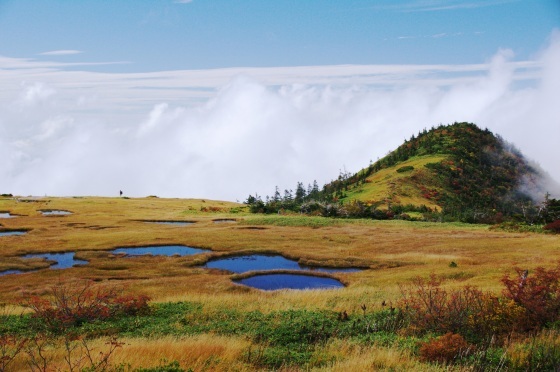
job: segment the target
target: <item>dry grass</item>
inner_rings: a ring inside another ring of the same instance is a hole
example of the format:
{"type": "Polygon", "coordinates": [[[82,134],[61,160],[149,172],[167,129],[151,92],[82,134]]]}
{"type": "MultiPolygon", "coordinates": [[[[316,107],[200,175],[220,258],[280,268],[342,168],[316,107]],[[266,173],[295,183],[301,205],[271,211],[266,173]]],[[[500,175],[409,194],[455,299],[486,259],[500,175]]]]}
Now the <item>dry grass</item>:
{"type": "Polygon", "coordinates": [[[339,221],[316,228],[296,225],[305,217],[279,217],[293,220],[293,226],[259,225],[260,229],[247,229],[260,218],[242,213],[231,214],[224,210],[217,212],[200,212],[203,207],[240,208],[236,203],[173,199],[65,198],[51,198],[27,203],[0,198],[0,208],[22,216],[1,221],[6,228],[32,228],[26,236],[0,237],[0,270],[46,267],[44,260],[22,260],[18,254],[76,250],[78,257],[90,261],[87,266],[63,270],[46,270],[25,274],[0,277],[0,302],[7,303],[17,302],[18,293],[24,290],[42,294],[46,287],[68,277],[90,278],[96,280],[114,280],[134,291],[148,294],[156,301],[199,299],[207,303],[237,302],[247,307],[274,309],[281,307],[348,308],[358,302],[376,302],[398,298],[398,284],[420,275],[426,276],[433,272],[448,279],[448,286],[470,284],[493,290],[500,287],[498,279],[514,265],[529,268],[553,265],[557,259],[558,237],[538,234],[489,231],[487,227],[456,224],[417,223],[402,221],[339,221]],[[277,252],[287,257],[318,264],[346,266],[350,264],[366,265],[372,269],[357,273],[333,275],[349,286],[343,291],[287,292],[268,294],[234,285],[228,273],[196,267],[210,257],[236,252],[277,252]],[[212,253],[185,257],[150,257],[124,258],[109,254],[106,250],[120,246],[154,245],[179,244],[212,249],[212,253]],[[189,220],[197,223],[182,227],[145,223],[140,220],[189,220]],[[38,209],[63,209],[73,211],[72,215],[61,217],[43,217],[38,209]],[[211,220],[224,217],[235,218],[239,222],[228,224],[216,224],[211,220]],[[256,297],[269,298],[256,306],[252,300],[256,297]],[[448,267],[451,260],[458,264],[457,268],[448,267]]]}
{"type": "Polygon", "coordinates": [[[190,368],[194,370],[231,371],[239,371],[250,370],[249,366],[241,361],[244,353],[248,350],[250,343],[243,339],[232,337],[225,337],[207,334],[177,339],[169,337],[160,338],[156,340],[134,339],[122,339],[125,345],[117,351],[112,359],[114,364],[130,364],[131,368],[146,367],[152,367],[157,365],[157,361],[178,361],[181,366],[186,369],[190,368]]]}
{"type": "MultiPolygon", "coordinates": [[[[531,269],[537,266],[553,267],[558,259],[559,236],[491,231],[486,226],[457,224],[418,223],[403,221],[338,220],[292,216],[264,217],[246,214],[240,204],[212,201],[146,198],[141,199],[100,198],[45,198],[30,203],[0,198],[0,208],[20,217],[0,220],[3,228],[30,228],[28,235],[0,237],[0,271],[8,269],[33,269],[47,266],[43,259],[24,261],[19,254],[76,250],[78,258],[89,260],[89,265],[65,270],[41,270],[27,274],[0,276],[0,302],[3,314],[18,314],[23,310],[17,306],[22,291],[40,295],[47,293],[50,286],[70,278],[84,278],[115,283],[133,293],[149,295],[155,302],[190,301],[204,303],[204,311],[211,313],[227,307],[247,311],[258,310],[264,312],[293,309],[323,309],[361,313],[360,305],[365,304],[369,311],[380,309],[382,301],[393,302],[400,298],[399,286],[417,276],[426,276],[433,273],[444,279],[444,286],[456,287],[468,284],[495,291],[501,291],[500,278],[514,266],[531,269]],[[332,266],[365,265],[371,269],[360,272],[332,274],[348,286],[341,290],[289,291],[265,292],[233,284],[229,273],[199,267],[211,257],[241,252],[277,253],[305,262],[332,266]],[[107,250],[121,246],[161,245],[178,244],[213,249],[209,254],[181,257],[144,257],[126,258],[109,254],[107,250]],[[193,225],[183,227],[144,223],[143,220],[169,220],[196,221],[193,225]],[[61,217],[43,217],[39,209],[62,209],[72,211],[72,215],[61,217]],[[218,218],[236,218],[236,223],[217,224],[212,221],[218,218]],[[448,267],[452,260],[458,267],[448,267]]],[[[163,357],[198,370],[249,370],[241,355],[250,346],[245,339],[212,335],[202,335],[183,339],[125,340],[127,345],[113,355],[116,363],[132,363],[136,366],[152,366],[163,357]]],[[[429,366],[417,362],[414,357],[399,349],[353,345],[340,341],[334,341],[319,351],[330,357],[324,370],[429,370],[429,366]]]]}
{"type": "Polygon", "coordinates": [[[440,371],[445,369],[439,367],[419,362],[408,352],[394,348],[389,348],[376,345],[366,346],[353,344],[340,340],[336,340],[329,343],[322,352],[328,354],[334,361],[326,364],[326,366],[312,369],[312,371],[330,371],[334,372],[353,371],[402,371],[406,370],[413,371],[440,371]]]}

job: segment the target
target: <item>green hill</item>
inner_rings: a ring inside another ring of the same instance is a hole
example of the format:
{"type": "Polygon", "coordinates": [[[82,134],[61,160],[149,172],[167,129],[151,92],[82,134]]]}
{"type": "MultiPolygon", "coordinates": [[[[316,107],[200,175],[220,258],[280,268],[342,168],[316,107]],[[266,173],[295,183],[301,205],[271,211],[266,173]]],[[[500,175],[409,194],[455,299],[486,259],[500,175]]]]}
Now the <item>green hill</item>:
{"type": "Polygon", "coordinates": [[[336,180],[324,186],[324,191],[344,203],[357,201],[387,209],[399,205],[411,210],[423,206],[446,214],[461,220],[478,220],[493,217],[499,213],[503,215],[511,215],[522,212],[523,206],[544,197],[547,191],[544,186],[542,172],[528,162],[518,150],[487,129],[481,129],[472,123],[456,123],[423,131],[407,140],[390,154],[353,175],[342,175],[336,180]]]}
{"type": "Polygon", "coordinates": [[[519,220],[530,224],[552,222],[554,216],[546,214],[560,204],[558,200],[550,198],[550,193],[557,198],[560,187],[537,166],[527,161],[517,149],[487,129],[482,129],[471,123],[455,123],[423,131],[407,140],[403,144],[383,158],[354,174],[341,173],[338,178],[319,189],[316,182],[306,190],[300,181],[294,194],[291,190],[284,190],[284,197],[277,188],[275,194],[264,201],[258,196],[249,196],[246,202],[252,212],[275,213],[287,211],[326,216],[372,218],[380,219],[393,218],[413,218],[433,220],[451,220],[469,222],[499,223],[505,220],[519,220]]]}

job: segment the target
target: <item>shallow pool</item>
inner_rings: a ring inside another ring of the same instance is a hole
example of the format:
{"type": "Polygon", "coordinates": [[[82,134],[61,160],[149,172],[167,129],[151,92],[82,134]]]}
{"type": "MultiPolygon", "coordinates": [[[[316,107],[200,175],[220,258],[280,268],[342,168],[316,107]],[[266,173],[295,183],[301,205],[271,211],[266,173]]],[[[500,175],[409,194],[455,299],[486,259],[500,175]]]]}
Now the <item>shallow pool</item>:
{"type": "Polygon", "coordinates": [[[190,247],[181,245],[167,245],[163,246],[155,246],[133,247],[120,247],[110,251],[110,253],[117,254],[123,253],[132,256],[147,255],[145,254],[168,256],[181,255],[179,256],[192,255],[202,253],[210,252],[210,250],[190,247]]]}
{"type": "Polygon", "coordinates": [[[169,225],[178,226],[186,226],[194,224],[196,222],[188,221],[142,221],[146,223],[157,224],[169,225]]]}
{"type": "Polygon", "coordinates": [[[326,289],[341,288],[345,286],[338,280],[331,278],[313,276],[309,275],[293,274],[261,274],[236,281],[237,283],[259,289],[264,290],[295,289],[295,290],[316,289],[326,289]]]}
{"type": "Polygon", "coordinates": [[[27,231],[19,230],[12,230],[8,231],[0,231],[0,236],[19,236],[24,235],[28,232],[27,231]]]}
{"type": "Polygon", "coordinates": [[[234,223],[237,221],[234,219],[213,219],[215,220],[211,220],[215,223],[234,223]]]}
{"type": "Polygon", "coordinates": [[[72,214],[72,212],[64,210],[41,210],[42,215],[47,216],[63,216],[72,214]]]}
{"type": "Polygon", "coordinates": [[[57,262],[50,266],[50,269],[61,269],[70,268],[79,265],[84,265],[88,264],[88,261],[76,259],[74,257],[76,252],[65,252],[61,253],[50,253],[28,254],[22,257],[25,258],[44,258],[50,261],[55,261],[57,262]]]}
{"type": "Polygon", "coordinates": [[[7,270],[5,271],[0,272],[0,276],[15,274],[20,274],[24,272],[20,270],[7,270]]]}
{"type": "Polygon", "coordinates": [[[348,272],[356,272],[362,270],[355,268],[343,268],[321,267],[301,266],[297,261],[289,259],[279,255],[261,255],[256,254],[252,255],[238,256],[224,258],[208,261],[204,267],[230,271],[236,273],[241,273],[251,271],[276,270],[299,270],[323,272],[327,273],[348,272]]]}

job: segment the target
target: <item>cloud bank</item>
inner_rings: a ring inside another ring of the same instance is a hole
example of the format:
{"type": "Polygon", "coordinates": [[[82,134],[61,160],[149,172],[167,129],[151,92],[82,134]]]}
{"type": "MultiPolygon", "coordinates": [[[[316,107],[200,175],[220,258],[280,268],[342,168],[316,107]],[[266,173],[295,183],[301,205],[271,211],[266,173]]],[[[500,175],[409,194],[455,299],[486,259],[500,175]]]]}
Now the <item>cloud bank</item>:
{"type": "Polygon", "coordinates": [[[442,123],[469,121],[488,128],[513,143],[526,155],[537,162],[555,178],[560,179],[558,139],[560,135],[560,106],[556,100],[560,88],[560,36],[556,31],[548,45],[534,61],[514,62],[511,51],[501,49],[488,63],[477,65],[394,66],[338,66],[180,71],[120,74],[70,70],[71,64],[0,57],[0,106],[0,192],[24,195],[117,195],[121,188],[128,196],[197,197],[242,201],[250,194],[271,194],[277,184],[281,189],[294,188],[297,181],[325,183],[336,177],[341,169],[356,171],[381,157],[420,130],[442,123]]]}

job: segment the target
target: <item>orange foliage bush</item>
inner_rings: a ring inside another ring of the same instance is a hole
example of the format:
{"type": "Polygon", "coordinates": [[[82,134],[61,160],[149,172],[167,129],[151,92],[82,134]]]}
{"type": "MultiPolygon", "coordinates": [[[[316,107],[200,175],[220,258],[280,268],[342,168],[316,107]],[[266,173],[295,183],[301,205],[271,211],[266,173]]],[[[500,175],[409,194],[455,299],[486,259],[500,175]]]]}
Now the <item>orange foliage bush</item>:
{"type": "Polygon", "coordinates": [[[401,288],[402,298],[398,305],[413,329],[422,332],[431,331],[441,333],[451,332],[461,334],[477,340],[487,339],[494,335],[506,334],[511,331],[522,310],[517,304],[510,300],[499,298],[491,294],[469,286],[456,290],[449,291],[441,287],[441,281],[433,274],[428,281],[417,277],[410,288],[401,288]]]}
{"type": "Polygon", "coordinates": [[[461,335],[449,332],[444,335],[421,344],[419,351],[421,360],[430,362],[449,363],[456,361],[470,354],[473,349],[473,346],[468,344],[461,335]]]}
{"type": "Polygon", "coordinates": [[[556,220],[544,226],[543,229],[551,231],[555,233],[560,233],[560,220],[556,220]]]}
{"type": "Polygon", "coordinates": [[[560,262],[556,267],[548,270],[542,267],[538,267],[531,273],[515,267],[517,277],[510,278],[508,274],[502,278],[502,282],[505,286],[504,295],[513,301],[524,309],[523,315],[518,318],[518,325],[522,330],[527,331],[540,328],[548,323],[556,321],[560,319],[560,262]]]}
{"type": "Polygon", "coordinates": [[[22,305],[31,309],[33,317],[40,320],[49,330],[59,332],[69,327],[96,320],[102,320],[121,315],[134,315],[149,312],[148,302],[150,297],[142,295],[138,296],[122,295],[121,291],[114,287],[96,286],[90,281],[62,283],[53,286],[50,290],[50,298],[42,298],[37,296],[25,295],[22,305]]]}

